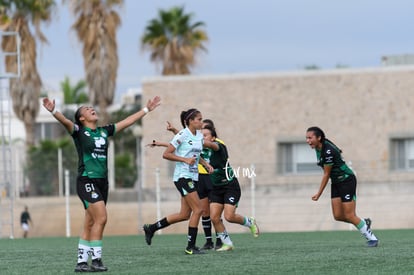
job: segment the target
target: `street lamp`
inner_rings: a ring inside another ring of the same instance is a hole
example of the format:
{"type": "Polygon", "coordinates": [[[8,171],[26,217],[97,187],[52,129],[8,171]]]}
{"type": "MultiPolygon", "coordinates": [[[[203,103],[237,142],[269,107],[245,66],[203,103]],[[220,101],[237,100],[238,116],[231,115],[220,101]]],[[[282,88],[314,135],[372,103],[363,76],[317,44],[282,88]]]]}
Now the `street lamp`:
{"type": "Polygon", "coordinates": [[[132,129],[133,134],[136,139],[136,158],[137,178],[135,183],[136,189],[137,187],[138,203],[138,225],[141,226],[142,222],[142,159],[141,155],[142,151],[141,147],[142,145],[142,134],[143,130],[141,125],[134,125],[132,129]]]}

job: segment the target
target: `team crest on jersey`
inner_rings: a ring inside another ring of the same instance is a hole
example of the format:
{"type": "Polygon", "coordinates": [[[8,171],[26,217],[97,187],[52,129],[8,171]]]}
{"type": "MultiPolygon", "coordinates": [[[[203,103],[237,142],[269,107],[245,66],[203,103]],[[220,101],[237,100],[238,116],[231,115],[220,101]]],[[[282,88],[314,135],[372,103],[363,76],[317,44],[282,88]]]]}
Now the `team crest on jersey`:
{"type": "Polygon", "coordinates": [[[96,192],[93,192],[92,191],[91,196],[93,199],[97,199],[99,196],[96,192]]]}
{"type": "Polygon", "coordinates": [[[192,190],[194,188],[194,184],[193,181],[189,181],[188,184],[188,185],[192,190]]]}

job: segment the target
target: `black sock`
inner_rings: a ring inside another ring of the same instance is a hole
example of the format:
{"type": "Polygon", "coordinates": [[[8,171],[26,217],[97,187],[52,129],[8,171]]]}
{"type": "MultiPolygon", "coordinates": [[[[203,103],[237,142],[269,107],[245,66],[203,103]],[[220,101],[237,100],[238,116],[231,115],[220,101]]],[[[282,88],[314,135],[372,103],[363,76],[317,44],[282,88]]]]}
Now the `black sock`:
{"type": "Polygon", "coordinates": [[[211,223],[210,216],[205,216],[207,217],[202,217],[202,224],[206,240],[208,243],[212,243],[212,238],[211,223]]]}
{"type": "Polygon", "coordinates": [[[195,247],[197,235],[198,228],[196,227],[189,227],[188,230],[188,247],[195,247]]]}
{"type": "Polygon", "coordinates": [[[164,217],[164,218],[160,220],[155,223],[150,225],[150,229],[153,233],[154,232],[158,230],[166,227],[170,225],[168,222],[166,217],[164,217]]]}

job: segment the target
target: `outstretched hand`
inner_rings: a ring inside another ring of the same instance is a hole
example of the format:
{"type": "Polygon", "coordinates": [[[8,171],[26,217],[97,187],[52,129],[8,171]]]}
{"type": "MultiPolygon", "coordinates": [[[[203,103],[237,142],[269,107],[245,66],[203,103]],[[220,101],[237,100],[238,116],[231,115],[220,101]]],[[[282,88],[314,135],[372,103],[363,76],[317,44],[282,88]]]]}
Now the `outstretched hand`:
{"type": "Polygon", "coordinates": [[[166,122],[167,124],[166,130],[167,130],[175,134],[177,132],[178,132],[176,128],[168,121],[166,122]]]}
{"type": "Polygon", "coordinates": [[[43,101],[43,106],[50,112],[52,112],[54,110],[55,106],[55,100],[52,101],[48,98],[44,98],[43,101]]]}
{"type": "Polygon", "coordinates": [[[153,110],[161,104],[160,101],[161,103],[161,98],[158,96],[156,96],[152,99],[148,100],[146,107],[151,111],[153,110]]]}

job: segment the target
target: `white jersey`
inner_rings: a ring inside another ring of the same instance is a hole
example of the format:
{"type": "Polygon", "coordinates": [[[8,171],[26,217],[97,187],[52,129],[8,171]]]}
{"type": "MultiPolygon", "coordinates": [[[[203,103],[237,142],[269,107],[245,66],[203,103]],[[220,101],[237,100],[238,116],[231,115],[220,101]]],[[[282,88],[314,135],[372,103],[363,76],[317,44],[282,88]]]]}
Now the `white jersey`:
{"type": "Polygon", "coordinates": [[[203,146],[203,136],[201,131],[197,130],[195,135],[186,127],[176,134],[170,143],[175,147],[175,155],[186,158],[196,157],[196,161],[193,165],[189,165],[184,162],[176,162],[176,164],[174,172],[173,181],[178,181],[179,178],[188,178],[198,182],[198,164],[200,156],[203,146]]]}

